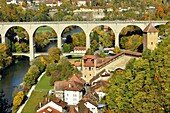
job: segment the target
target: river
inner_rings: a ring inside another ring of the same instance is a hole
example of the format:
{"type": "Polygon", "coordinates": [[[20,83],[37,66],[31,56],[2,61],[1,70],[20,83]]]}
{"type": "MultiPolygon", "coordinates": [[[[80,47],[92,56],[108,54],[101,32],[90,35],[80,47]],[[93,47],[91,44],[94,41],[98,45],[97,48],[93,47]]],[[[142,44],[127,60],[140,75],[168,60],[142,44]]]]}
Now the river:
{"type": "Polygon", "coordinates": [[[23,60],[22,60],[15,64],[9,67],[5,70],[3,71],[2,75],[3,77],[1,81],[0,82],[0,89],[3,89],[4,92],[6,97],[9,101],[10,102],[12,102],[13,99],[12,94],[13,96],[13,92],[18,85],[23,82],[23,78],[25,74],[28,70],[29,66],[29,60],[28,58],[23,60]]]}
{"type": "MultiPolygon", "coordinates": [[[[3,77],[1,81],[0,79],[0,89],[3,89],[6,97],[9,101],[10,102],[14,101],[13,100],[13,96],[12,96],[15,89],[17,89],[17,86],[21,83],[23,82],[23,78],[27,71],[28,71],[29,65],[29,60],[27,57],[27,59],[19,61],[19,62],[9,67],[5,70],[3,71],[2,75],[3,77]]],[[[74,33],[83,31],[82,30],[82,29],[78,27],[75,28],[70,31],[69,31],[63,35],[62,39],[64,40],[66,35],[72,35],[74,33]]],[[[36,51],[38,52],[47,52],[50,47],[56,46],[57,42],[56,39],[55,41],[51,41],[51,43],[46,47],[41,50],[36,51]]]]}

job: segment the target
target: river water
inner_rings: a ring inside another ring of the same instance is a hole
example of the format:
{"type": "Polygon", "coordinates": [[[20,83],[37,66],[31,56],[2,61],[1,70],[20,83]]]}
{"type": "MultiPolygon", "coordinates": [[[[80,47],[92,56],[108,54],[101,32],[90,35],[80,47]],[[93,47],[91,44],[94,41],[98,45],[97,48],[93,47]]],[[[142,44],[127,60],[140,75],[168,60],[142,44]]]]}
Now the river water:
{"type": "Polygon", "coordinates": [[[29,60],[28,58],[23,60],[22,60],[15,64],[9,67],[5,70],[3,71],[2,75],[3,77],[1,81],[0,79],[0,89],[3,89],[4,92],[6,97],[9,101],[10,102],[12,102],[13,99],[12,94],[13,96],[13,91],[18,88],[16,87],[21,83],[23,82],[23,78],[25,74],[28,70],[29,66],[29,60]]]}
{"type": "MultiPolygon", "coordinates": [[[[4,92],[6,97],[9,101],[10,102],[14,101],[13,100],[13,95],[12,97],[14,90],[16,90],[19,84],[23,82],[23,78],[26,73],[27,72],[30,65],[29,64],[29,59],[25,59],[18,62],[19,63],[14,64],[6,69],[6,70],[3,71],[2,75],[3,77],[1,81],[0,79],[0,89],[3,89],[4,92]]],[[[64,40],[65,36],[70,35],[74,34],[72,33],[81,32],[82,30],[82,29],[78,27],[75,28],[70,31],[69,31],[63,35],[62,39],[64,40]]],[[[36,51],[38,52],[47,52],[50,47],[56,46],[57,42],[58,41],[51,41],[51,43],[46,47],[41,50],[36,51]]]]}

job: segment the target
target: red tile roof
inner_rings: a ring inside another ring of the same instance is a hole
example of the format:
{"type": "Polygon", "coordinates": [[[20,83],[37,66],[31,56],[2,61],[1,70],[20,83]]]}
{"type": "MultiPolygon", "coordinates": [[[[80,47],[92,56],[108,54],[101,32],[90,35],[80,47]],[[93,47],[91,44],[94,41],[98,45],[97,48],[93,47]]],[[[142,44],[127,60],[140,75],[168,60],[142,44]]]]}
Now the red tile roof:
{"type": "Polygon", "coordinates": [[[81,78],[82,76],[82,74],[75,74],[68,80],[70,81],[74,81],[78,83],[85,84],[87,82],[85,80],[81,78]]]}
{"type": "Polygon", "coordinates": [[[86,47],[74,47],[74,50],[86,50],[86,47]]]}
{"type": "Polygon", "coordinates": [[[35,113],[63,113],[49,106],[45,108],[38,112],[35,113]]]}
{"type": "Polygon", "coordinates": [[[54,84],[54,89],[57,91],[69,90],[70,91],[79,91],[83,90],[84,86],[85,85],[74,81],[56,81],[54,84]]]}
{"type": "MultiPolygon", "coordinates": [[[[67,103],[56,97],[55,98],[47,99],[47,96],[46,98],[45,96],[46,100],[45,98],[42,102],[39,103],[41,103],[41,107],[39,107],[39,104],[37,105],[35,109],[36,109],[36,111],[47,104],[52,101],[53,102],[59,106],[60,106],[64,109],[67,105],[67,103]]],[[[62,113],[60,112],[56,109],[49,106],[46,107],[40,111],[36,113],[44,113],[42,112],[51,113],[47,110],[51,109],[53,111],[51,112],[58,113],[62,113]]]]}
{"type": "Polygon", "coordinates": [[[83,59],[96,59],[98,57],[95,55],[87,55],[83,56],[83,59]]]}
{"type": "Polygon", "coordinates": [[[142,31],[145,32],[150,32],[148,33],[154,32],[158,32],[158,30],[154,27],[153,26],[150,22],[147,27],[142,31]]]}

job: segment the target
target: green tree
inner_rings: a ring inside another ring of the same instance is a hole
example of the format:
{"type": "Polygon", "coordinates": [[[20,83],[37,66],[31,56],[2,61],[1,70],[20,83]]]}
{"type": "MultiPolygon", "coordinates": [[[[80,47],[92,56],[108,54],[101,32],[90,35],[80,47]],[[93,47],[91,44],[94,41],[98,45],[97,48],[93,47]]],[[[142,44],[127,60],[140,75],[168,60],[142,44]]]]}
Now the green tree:
{"type": "Polygon", "coordinates": [[[30,86],[36,83],[37,78],[38,78],[40,73],[39,69],[36,65],[32,65],[29,69],[27,73],[26,73],[24,77],[24,81],[26,84],[26,85],[30,86]]]}
{"type": "Polygon", "coordinates": [[[88,48],[85,54],[86,55],[94,55],[94,50],[92,48],[88,48]]]}
{"type": "Polygon", "coordinates": [[[59,48],[55,47],[51,47],[48,51],[48,56],[49,62],[58,62],[59,61],[61,52],[59,48]]]}
{"type": "Polygon", "coordinates": [[[116,46],[114,49],[115,54],[116,54],[120,53],[121,49],[120,51],[120,47],[116,46]]]}
{"type": "Polygon", "coordinates": [[[132,60],[131,62],[123,73],[115,72],[110,81],[111,84],[106,87],[106,97],[104,101],[107,105],[106,110],[110,110],[113,112],[133,112],[131,113],[142,112],[146,113],[153,112],[158,112],[160,113],[169,112],[170,108],[170,76],[170,72],[169,65],[170,67],[170,62],[168,58],[170,54],[168,51],[170,50],[170,39],[166,37],[155,50],[151,52],[148,50],[143,54],[143,58],[141,58],[137,60],[132,60]]]}
{"type": "Polygon", "coordinates": [[[47,70],[48,74],[52,75],[51,76],[50,83],[52,86],[56,80],[66,80],[74,74],[79,73],[81,73],[75,69],[74,68],[70,62],[69,63],[68,58],[64,57],[62,57],[58,63],[59,64],[55,64],[53,63],[48,65],[50,66],[47,66],[48,72],[47,70]]]}
{"type": "Polygon", "coordinates": [[[0,70],[1,70],[9,66],[12,62],[12,52],[11,54],[10,50],[6,44],[0,44],[0,70]]]}

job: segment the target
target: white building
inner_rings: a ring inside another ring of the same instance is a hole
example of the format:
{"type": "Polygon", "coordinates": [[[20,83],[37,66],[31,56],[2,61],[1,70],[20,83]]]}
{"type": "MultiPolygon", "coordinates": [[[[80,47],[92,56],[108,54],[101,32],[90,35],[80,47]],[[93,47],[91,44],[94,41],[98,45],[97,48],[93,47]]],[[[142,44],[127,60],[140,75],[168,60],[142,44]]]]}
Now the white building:
{"type": "Polygon", "coordinates": [[[46,99],[39,103],[36,107],[36,113],[52,113],[50,112],[55,113],[61,113],[65,111],[67,104],[67,103],[62,101],[61,99],[57,98],[52,98],[51,100],[47,99],[47,96],[46,99]]]}
{"type": "Polygon", "coordinates": [[[7,0],[6,3],[9,4],[17,4],[17,1],[15,0],[7,0]]]}
{"type": "Polygon", "coordinates": [[[54,84],[54,89],[56,96],[57,97],[68,103],[68,105],[77,105],[80,100],[82,99],[84,91],[84,87],[85,81],[81,78],[80,77],[82,76],[78,75],[73,75],[72,78],[69,79],[69,81],[56,81],[54,84]]]}
{"type": "Polygon", "coordinates": [[[83,96],[83,90],[82,92],[83,88],[84,87],[78,87],[78,84],[74,83],[75,82],[72,82],[68,83],[68,85],[66,89],[65,87],[64,94],[64,101],[68,103],[68,105],[76,105],[80,102],[78,101],[81,100],[83,96]]]}
{"type": "Polygon", "coordinates": [[[92,100],[91,99],[87,99],[84,104],[88,109],[89,107],[89,110],[93,113],[98,113],[98,108],[97,110],[98,105],[92,100]]]}
{"type": "Polygon", "coordinates": [[[82,6],[86,6],[86,0],[78,0],[77,2],[77,6],[80,6],[78,7],[82,6]]]}

